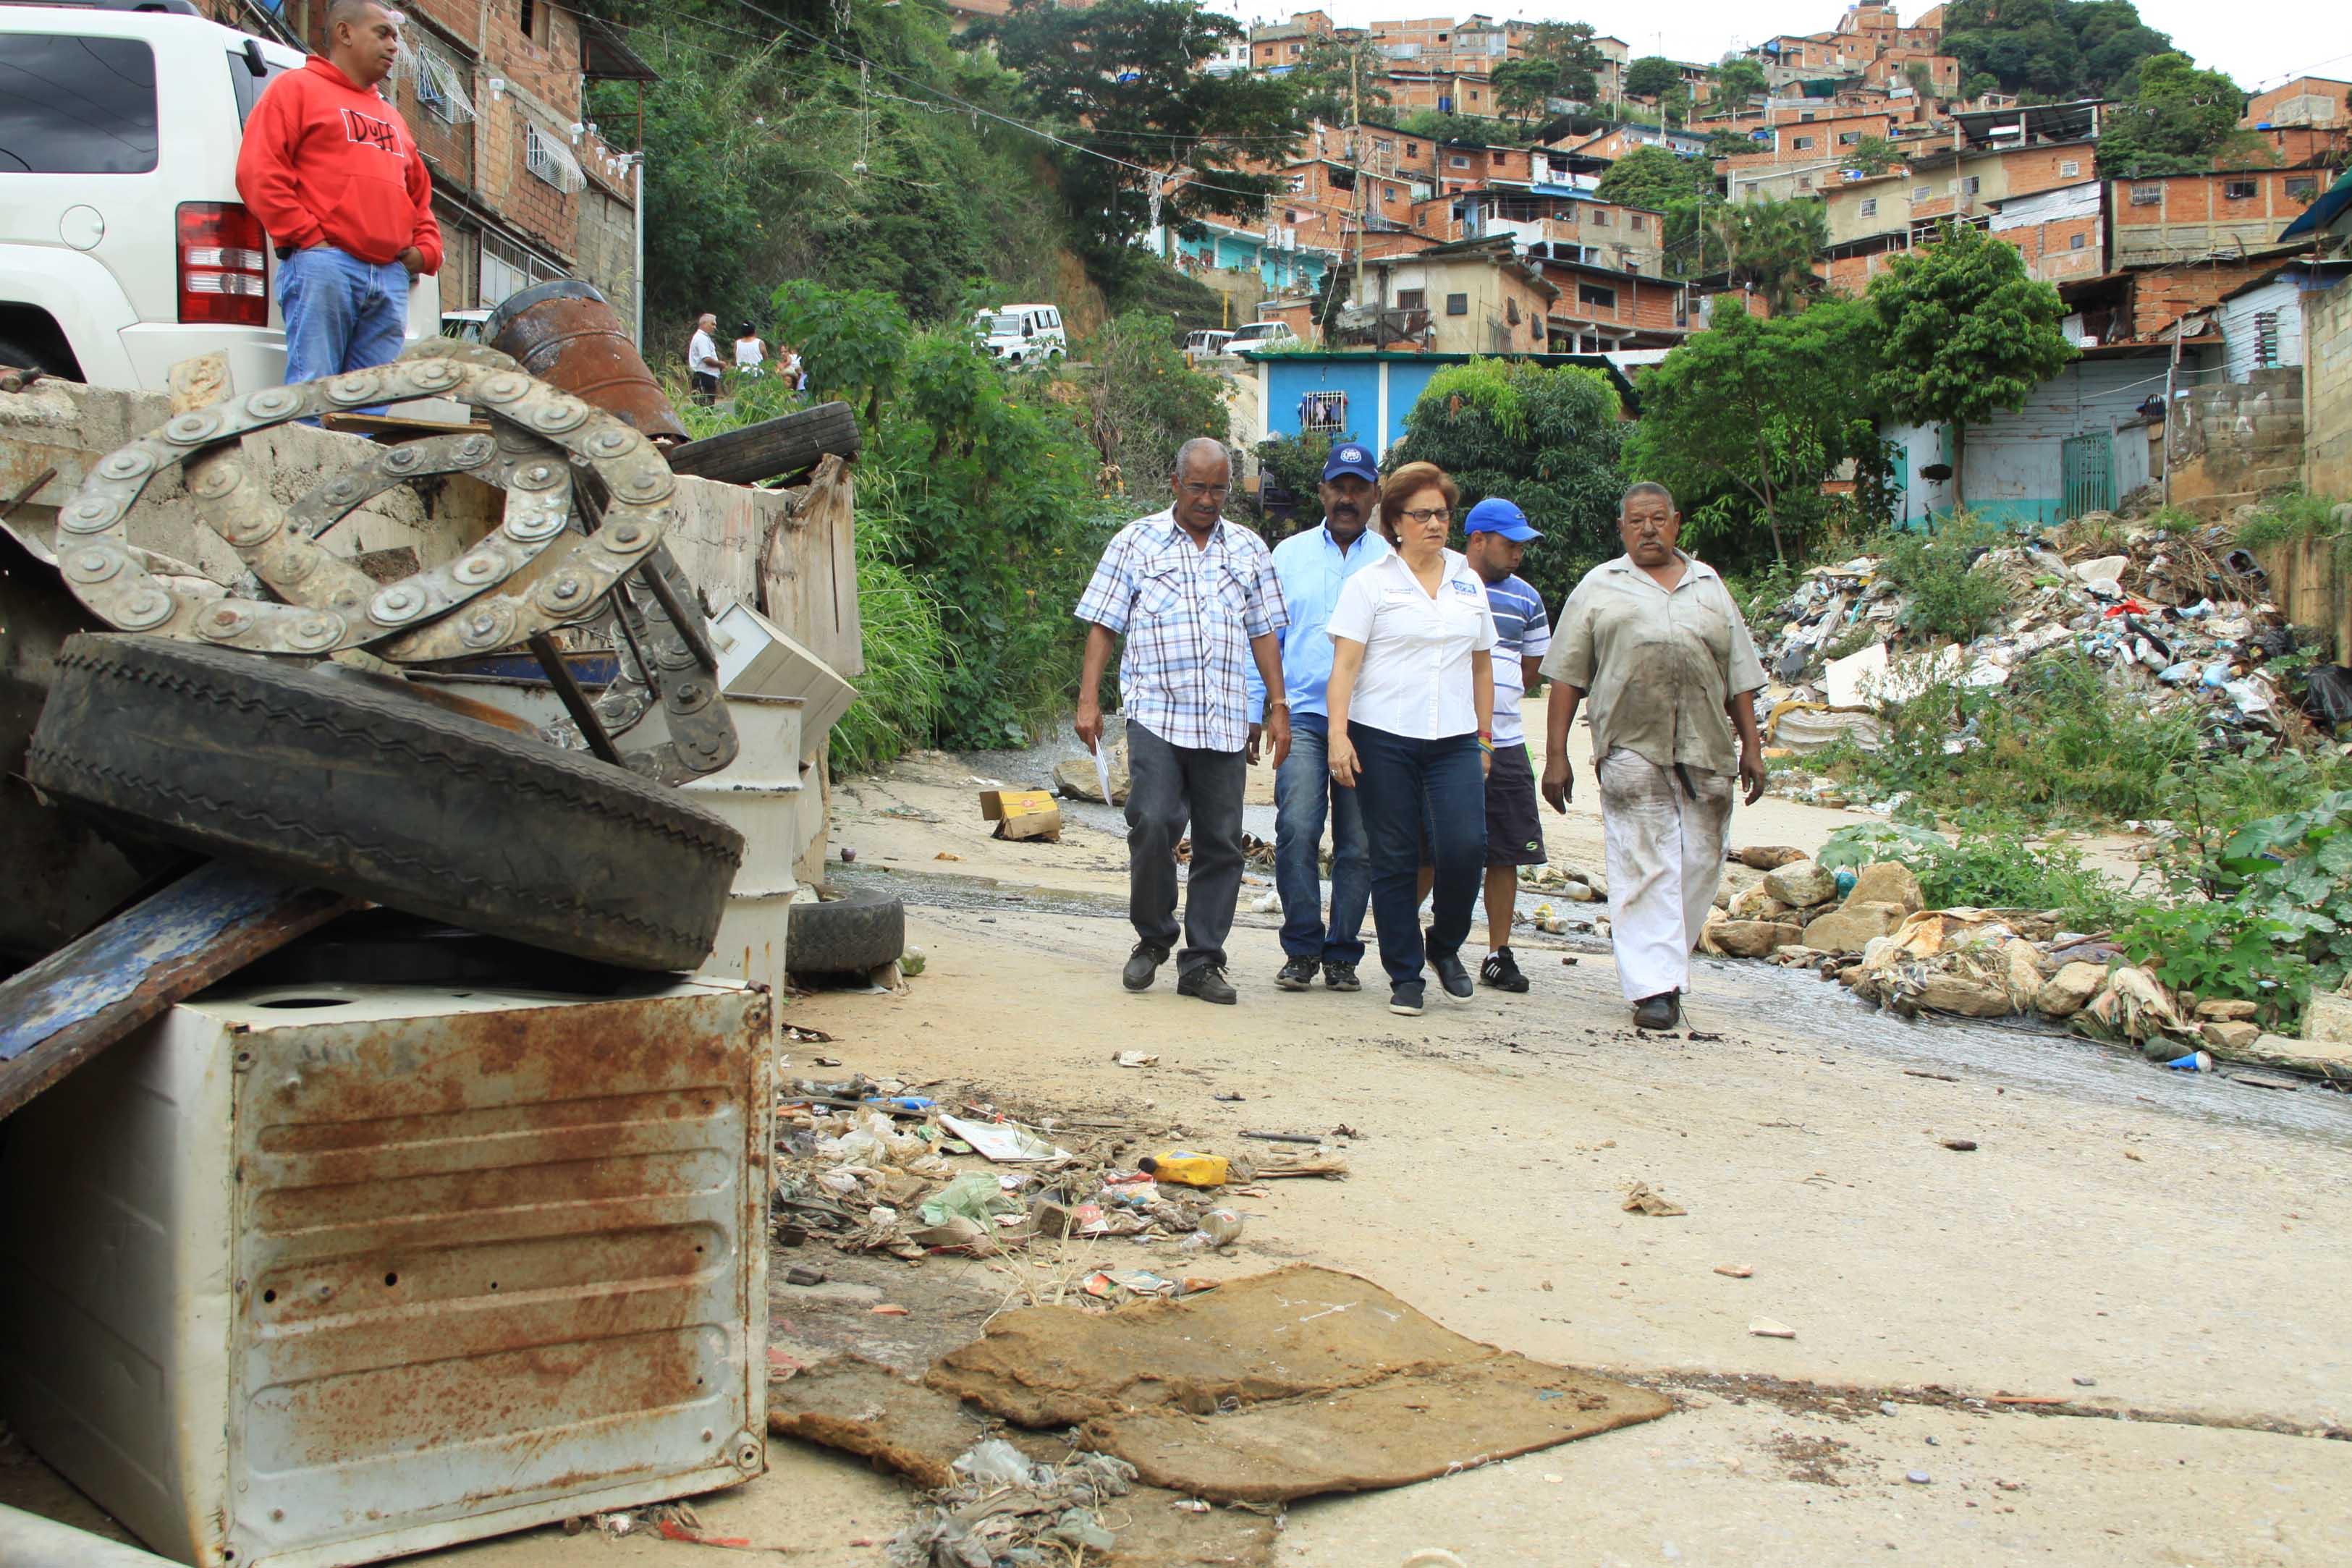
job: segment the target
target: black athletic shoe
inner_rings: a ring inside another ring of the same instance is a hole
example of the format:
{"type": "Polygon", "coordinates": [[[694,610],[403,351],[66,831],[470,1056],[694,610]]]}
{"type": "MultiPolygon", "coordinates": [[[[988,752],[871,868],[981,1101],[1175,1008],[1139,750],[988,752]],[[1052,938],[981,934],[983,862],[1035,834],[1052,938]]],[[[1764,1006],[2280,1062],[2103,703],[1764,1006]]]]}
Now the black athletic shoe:
{"type": "Polygon", "coordinates": [[[1139,992],[1150,988],[1153,985],[1158,967],[1168,960],[1169,950],[1145,942],[1138,942],[1122,971],[1122,985],[1129,991],[1139,992]]]}
{"type": "Polygon", "coordinates": [[[1309,989],[1317,973],[1318,965],[1314,959],[1304,957],[1293,957],[1288,959],[1278,972],[1275,981],[1279,988],[1286,991],[1300,992],[1309,989]]]}
{"type": "Polygon", "coordinates": [[[1322,967],[1324,983],[1328,989],[1336,991],[1355,992],[1361,989],[1357,965],[1344,962],[1326,961],[1322,967]]]}
{"type": "Polygon", "coordinates": [[[1528,981],[1517,965],[1510,948],[1507,946],[1489,953],[1482,965],[1480,975],[1481,983],[1490,988],[1512,993],[1525,993],[1528,988],[1528,981]]]}
{"type": "Polygon", "coordinates": [[[1644,998],[1634,1005],[1633,1020],[1636,1029],[1653,1030],[1665,1030],[1677,1027],[1680,1018],[1676,993],[1668,992],[1644,998]]]}
{"type": "Polygon", "coordinates": [[[1414,1017],[1421,1016],[1423,1010],[1423,988],[1421,983],[1392,985],[1389,1010],[1393,1014],[1414,1017]]]}
{"type": "Polygon", "coordinates": [[[1475,986],[1466,969],[1460,960],[1458,951],[1441,956],[1430,950],[1427,954],[1429,965],[1437,976],[1443,994],[1454,1002],[1467,1002],[1475,995],[1475,986]]]}
{"type": "Polygon", "coordinates": [[[1177,988],[1179,994],[1222,1005],[1232,1005],[1237,1001],[1237,992],[1227,979],[1222,966],[1203,964],[1180,976],[1177,988]]]}

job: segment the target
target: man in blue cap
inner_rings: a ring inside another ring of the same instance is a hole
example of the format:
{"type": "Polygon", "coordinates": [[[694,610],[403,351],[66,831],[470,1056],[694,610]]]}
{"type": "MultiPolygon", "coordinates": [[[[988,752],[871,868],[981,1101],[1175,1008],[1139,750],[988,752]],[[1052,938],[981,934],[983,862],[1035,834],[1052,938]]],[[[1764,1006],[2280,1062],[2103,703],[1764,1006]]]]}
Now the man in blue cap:
{"type": "Polygon", "coordinates": [[[1540,538],[1517,505],[1502,497],[1489,497],[1475,505],[1465,518],[1465,559],[1485,581],[1498,638],[1492,655],[1494,695],[1492,766],[1486,780],[1486,853],[1484,900],[1488,926],[1488,953],[1479,971],[1482,985],[1509,992],[1525,992],[1528,984],[1508,947],[1517,885],[1517,867],[1546,863],[1535,782],[1520,711],[1523,694],[1538,678],[1538,664],[1550,645],[1549,623],[1540,594],[1517,573],[1528,543],[1540,538]]]}
{"type": "MultiPolygon", "coordinates": [[[[1370,528],[1380,501],[1380,475],[1370,448],[1345,440],[1332,447],[1318,490],[1324,519],[1275,546],[1271,558],[1289,621],[1277,633],[1291,726],[1289,756],[1277,763],[1276,878],[1284,914],[1281,939],[1286,958],[1276,980],[1282,990],[1307,991],[1319,971],[1329,990],[1359,990],[1358,968],[1365,948],[1360,934],[1370,891],[1368,850],[1355,789],[1331,788],[1328,767],[1328,687],[1335,648],[1326,628],[1343,583],[1361,569],[1391,554],[1391,547],[1370,528]],[[1333,846],[1329,920],[1325,921],[1321,892],[1320,848],[1328,813],[1333,846]]],[[[1265,694],[1254,671],[1250,676],[1249,712],[1260,712],[1265,694]]]]}

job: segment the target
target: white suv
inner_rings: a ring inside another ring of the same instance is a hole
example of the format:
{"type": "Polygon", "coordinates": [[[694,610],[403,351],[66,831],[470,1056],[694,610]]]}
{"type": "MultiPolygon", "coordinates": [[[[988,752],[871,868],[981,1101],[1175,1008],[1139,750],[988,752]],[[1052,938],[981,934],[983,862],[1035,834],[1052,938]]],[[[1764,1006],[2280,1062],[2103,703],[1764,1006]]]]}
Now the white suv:
{"type": "MultiPolygon", "coordinates": [[[[173,363],[217,350],[227,352],[235,392],[250,392],[283,381],[285,342],[269,277],[274,259],[260,223],[238,200],[234,174],[245,121],[271,76],[302,65],[299,52],[204,20],[186,0],[99,0],[95,5],[0,3],[0,363],[36,368],[92,384],[163,389],[173,363]]],[[[439,332],[438,286],[425,277],[412,295],[410,337],[439,332]]]]}

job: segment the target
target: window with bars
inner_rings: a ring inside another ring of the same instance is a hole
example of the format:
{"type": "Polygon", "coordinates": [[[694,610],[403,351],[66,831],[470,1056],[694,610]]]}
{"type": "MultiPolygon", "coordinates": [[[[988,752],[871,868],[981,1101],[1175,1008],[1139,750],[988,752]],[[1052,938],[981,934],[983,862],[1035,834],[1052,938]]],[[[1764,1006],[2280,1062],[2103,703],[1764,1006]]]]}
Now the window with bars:
{"type": "Polygon", "coordinates": [[[404,34],[394,69],[396,74],[404,74],[411,79],[420,109],[446,124],[469,123],[477,118],[477,110],[467,87],[471,74],[419,28],[404,34]]]}
{"type": "Polygon", "coordinates": [[[2310,203],[2315,197],[2317,187],[2316,176],[2288,176],[2284,182],[2284,194],[2288,200],[2305,204],[2310,203]]]}
{"type": "Polygon", "coordinates": [[[2131,206],[2159,205],[2162,200],[2163,187],[2159,182],[2141,182],[2133,183],[2130,189],[2128,202],[2131,206]]]}
{"type": "Polygon", "coordinates": [[[1307,392],[1301,400],[1301,427],[1303,432],[1339,432],[1346,429],[1348,394],[1343,392],[1307,392]]]}
{"type": "Polygon", "coordinates": [[[1877,200],[1874,197],[1862,200],[1859,208],[1859,215],[1864,217],[1875,217],[1877,211],[1877,200]]]}
{"type": "Polygon", "coordinates": [[[2252,179],[2231,179],[2224,182],[2223,196],[2228,201],[2246,201],[2254,199],[2258,190],[2257,183],[2252,179]]]}
{"type": "Polygon", "coordinates": [[[584,173],[570,149],[557,137],[534,124],[526,123],[525,153],[526,168],[534,176],[565,193],[575,193],[584,189],[587,183],[584,173]]]}

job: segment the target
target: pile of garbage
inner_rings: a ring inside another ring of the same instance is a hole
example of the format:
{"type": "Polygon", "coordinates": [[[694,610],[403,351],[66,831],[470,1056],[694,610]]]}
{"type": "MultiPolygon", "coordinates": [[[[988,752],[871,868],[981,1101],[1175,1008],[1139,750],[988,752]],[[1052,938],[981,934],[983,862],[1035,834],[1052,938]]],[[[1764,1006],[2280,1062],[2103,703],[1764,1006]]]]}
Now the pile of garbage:
{"type": "Polygon", "coordinates": [[[2065,930],[2060,911],[1925,907],[1918,880],[1906,865],[1889,860],[1835,873],[1806,859],[1782,860],[1780,851],[1741,851],[1739,858],[1774,862],[1760,883],[1721,897],[1701,936],[1701,950],[1720,956],[1763,958],[1780,965],[1810,968],[1906,1019],[1930,1012],[1975,1019],[2036,1017],[2139,1051],[2150,1060],[2184,1071],[2209,1071],[2216,1059],[2309,1068],[2315,1065],[2307,1043],[2263,1031],[2254,1002],[2175,993],[2105,936],[2065,930]]]}
{"type": "MultiPolygon", "coordinates": [[[[2086,657],[2145,695],[2152,712],[2195,705],[2210,745],[2235,750],[2254,737],[2298,741],[2306,731],[2294,705],[2266,664],[2295,651],[2296,632],[2282,620],[2263,566],[2220,524],[2179,532],[2095,512],[2060,528],[1983,549],[1969,570],[1999,574],[2009,591],[2010,608],[1998,625],[1968,644],[1932,645],[1907,629],[1911,606],[1874,556],[1812,569],[1797,590],[1751,628],[1765,651],[1769,744],[1787,755],[1805,755],[1844,737],[1866,751],[1884,743],[1881,709],[1938,685],[2002,688],[2035,660],[2050,657],[2086,657]]],[[[1946,747],[1964,751],[1973,737],[1956,730],[1946,747]]],[[[1837,787],[1813,782],[1795,787],[1813,796],[1837,787]]]]}
{"type": "Polygon", "coordinates": [[[1060,1568],[1093,1553],[1110,1553],[1118,1542],[1103,1520],[1108,1504],[1134,1491],[1137,1468],[1111,1455],[1075,1450],[1061,1463],[1034,1462],[1003,1438],[988,1438],[952,1460],[955,1483],[932,1493],[924,1514],[888,1543],[892,1568],[1060,1568]]]}
{"type": "MultiPolygon", "coordinates": [[[[1232,1202],[1268,1196],[1265,1181],[1288,1177],[1346,1177],[1348,1159],[1314,1134],[1270,1134],[1281,1152],[1217,1155],[1140,1143],[1141,1132],[1093,1123],[1075,1126],[1050,1116],[1024,1122],[986,1103],[961,1102],[955,1109],[898,1081],[860,1076],[834,1081],[795,1079],[780,1099],[772,1207],[776,1239],[791,1247],[822,1237],[845,1252],[879,1252],[911,1262],[940,1253],[986,1259],[1046,1243],[1129,1240],[1165,1246],[1179,1258],[1226,1249],[1241,1237],[1248,1219],[1232,1202]]],[[[1133,1300],[1178,1296],[1213,1282],[1145,1270],[1110,1268],[1084,1272],[1075,1293],[1106,1309],[1133,1300]]]]}

